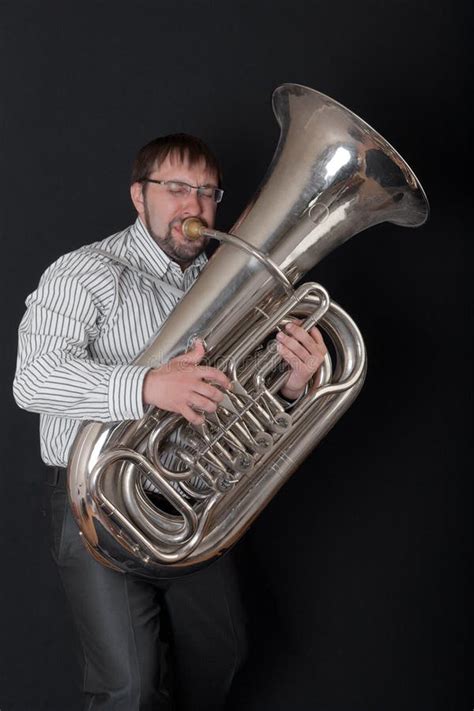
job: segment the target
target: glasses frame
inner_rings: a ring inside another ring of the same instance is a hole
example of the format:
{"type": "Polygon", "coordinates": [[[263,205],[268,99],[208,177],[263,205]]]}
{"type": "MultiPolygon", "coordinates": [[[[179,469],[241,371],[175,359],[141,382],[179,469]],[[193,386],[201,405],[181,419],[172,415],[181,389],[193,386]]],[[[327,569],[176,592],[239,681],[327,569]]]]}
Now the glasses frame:
{"type": "Polygon", "coordinates": [[[162,180],[147,178],[143,178],[138,181],[141,182],[149,182],[161,185],[168,185],[169,183],[173,183],[184,186],[189,189],[189,194],[192,189],[196,190],[199,196],[207,198],[210,197],[217,205],[221,202],[224,192],[221,188],[216,187],[212,186],[195,186],[179,180],[162,180]],[[211,188],[214,192],[213,197],[202,194],[202,190],[211,188]]]}

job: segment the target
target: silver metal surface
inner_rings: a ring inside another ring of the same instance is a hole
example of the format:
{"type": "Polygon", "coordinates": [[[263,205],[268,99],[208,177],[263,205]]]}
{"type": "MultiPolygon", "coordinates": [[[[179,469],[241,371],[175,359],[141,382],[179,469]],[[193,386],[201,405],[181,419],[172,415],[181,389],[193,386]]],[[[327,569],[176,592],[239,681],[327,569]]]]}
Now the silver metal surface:
{"type": "Polygon", "coordinates": [[[91,554],[122,571],[133,570],[144,575],[172,577],[197,569],[231,547],[357,396],[365,378],[366,360],[363,339],[351,318],[316,283],[305,284],[290,294],[285,279],[293,285],[326,254],[358,232],[383,221],[414,227],[428,219],[428,201],[415,175],[392,146],[355,114],[325,95],[299,85],[285,84],[273,93],[273,108],[282,131],[274,158],[255,197],[231,230],[240,244],[222,244],[136,364],[157,367],[184,351],[197,335],[206,343],[209,364],[218,366],[230,375],[234,386],[221,407],[199,428],[191,428],[180,416],[156,410],[137,423],[86,423],[76,439],[69,465],[69,491],[72,508],[91,554]],[[333,361],[328,356],[306,395],[286,411],[277,394],[286,376],[281,372],[272,336],[287,320],[303,317],[305,329],[317,322],[332,345],[333,361]],[[144,475],[159,489],[167,505],[151,505],[142,491],[144,475]],[[163,453],[172,449],[179,464],[172,470],[163,465],[163,453]],[[249,245],[249,254],[241,248],[241,240],[249,245]]]}
{"type": "Polygon", "coordinates": [[[285,293],[291,295],[293,290],[292,285],[285,275],[273,261],[268,256],[252,245],[243,240],[236,235],[223,232],[210,228],[197,218],[186,218],[182,224],[182,229],[185,236],[191,237],[196,231],[196,222],[198,226],[197,230],[200,236],[204,236],[210,239],[214,239],[222,243],[229,244],[239,248],[248,254],[255,257],[267,270],[274,278],[279,285],[283,287],[285,293]],[[188,228],[188,223],[192,223],[190,231],[188,228]]]}

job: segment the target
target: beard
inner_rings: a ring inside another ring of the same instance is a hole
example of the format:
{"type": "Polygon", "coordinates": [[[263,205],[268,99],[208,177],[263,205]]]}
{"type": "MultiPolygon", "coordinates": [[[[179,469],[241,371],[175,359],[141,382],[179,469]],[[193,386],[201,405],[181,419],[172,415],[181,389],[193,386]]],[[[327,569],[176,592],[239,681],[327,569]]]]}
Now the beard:
{"type": "Polygon", "coordinates": [[[145,224],[149,233],[157,244],[169,258],[177,263],[182,267],[188,267],[197,256],[203,252],[209,241],[205,236],[195,240],[188,239],[184,235],[176,236],[173,232],[173,228],[180,227],[183,220],[182,218],[175,218],[168,224],[167,233],[163,236],[158,234],[152,229],[150,217],[147,203],[144,200],[144,210],[145,224]]]}

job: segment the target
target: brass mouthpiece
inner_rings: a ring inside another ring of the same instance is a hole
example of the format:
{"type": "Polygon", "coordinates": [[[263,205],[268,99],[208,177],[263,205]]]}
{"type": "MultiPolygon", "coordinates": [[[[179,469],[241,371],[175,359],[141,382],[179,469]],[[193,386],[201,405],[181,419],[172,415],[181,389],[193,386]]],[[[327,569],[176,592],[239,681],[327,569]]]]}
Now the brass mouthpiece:
{"type": "Polygon", "coordinates": [[[204,221],[198,218],[194,217],[190,217],[185,219],[182,223],[182,230],[184,235],[190,239],[193,240],[197,239],[202,236],[204,228],[206,230],[207,225],[204,221]]]}

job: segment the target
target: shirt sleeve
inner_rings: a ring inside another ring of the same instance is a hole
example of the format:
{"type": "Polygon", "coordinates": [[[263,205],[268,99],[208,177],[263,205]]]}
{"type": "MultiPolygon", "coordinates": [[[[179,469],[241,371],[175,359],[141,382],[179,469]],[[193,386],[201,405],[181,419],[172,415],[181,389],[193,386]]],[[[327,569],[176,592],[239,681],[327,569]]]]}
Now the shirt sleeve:
{"type": "Polygon", "coordinates": [[[63,270],[55,271],[50,267],[41,280],[38,289],[29,296],[26,302],[27,309],[19,328],[19,342],[16,372],[13,389],[16,402],[20,407],[33,412],[82,420],[115,421],[141,418],[144,414],[142,394],[144,377],[150,368],[131,365],[109,365],[99,363],[91,357],[88,346],[99,333],[99,324],[104,315],[92,288],[93,280],[104,279],[104,273],[99,275],[69,274],[63,270]]]}

